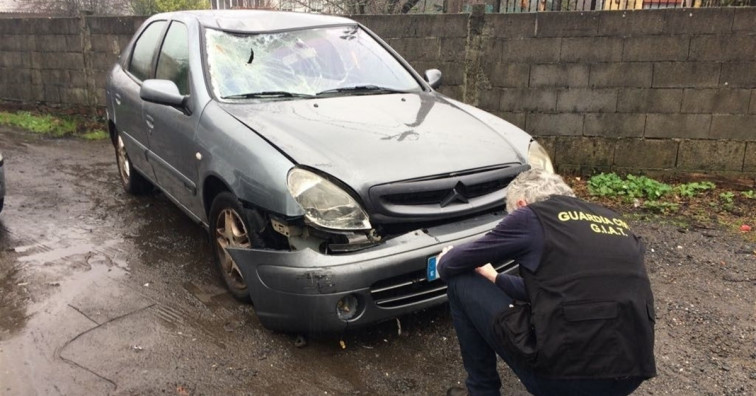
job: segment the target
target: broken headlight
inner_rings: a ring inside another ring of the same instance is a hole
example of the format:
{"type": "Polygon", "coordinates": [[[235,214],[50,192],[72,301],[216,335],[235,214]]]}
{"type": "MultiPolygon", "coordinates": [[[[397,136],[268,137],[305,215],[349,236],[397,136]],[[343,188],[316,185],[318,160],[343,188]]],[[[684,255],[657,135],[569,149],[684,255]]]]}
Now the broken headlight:
{"type": "Polygon", "coordinates": [[[298,168],[293,168],[288,175],[288,188],[293,197],[305,212],[305,218],[318,227],[336,230],[368,230],[372,227],[366,213],[352,196],[332,182],[312,172],[298,168]]]}
{"type": "Polygon", "coordinates": [[[544,148],[538,143],[534,139],[530,143],[528,151],[528,161],[532,168],[542,169],[550,173],[554,173],[553,165],[548,154],[544,148]]]}

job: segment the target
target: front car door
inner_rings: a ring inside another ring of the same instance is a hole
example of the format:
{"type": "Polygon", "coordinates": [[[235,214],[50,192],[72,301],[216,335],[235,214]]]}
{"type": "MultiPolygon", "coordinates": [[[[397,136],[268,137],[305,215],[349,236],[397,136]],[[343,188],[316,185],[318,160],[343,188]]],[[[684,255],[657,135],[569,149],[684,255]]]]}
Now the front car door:
{"type": "Polygon", "coordinates": [[[192,95],[193,90],[189,57],[189,42],[187,25],[178,21],[172,21],[168,29],[157,56],[155,78],[174,82],[182,95],[188,96],[185,107],[175,107],[154,103],[144,102],[143,114],[150,138],[150,147],[149,160],[152,164],[159,185],[168,196],[196,216],[201,212],[197,191],[198,168],[201,158],[195,142],[196,126],[199,112],[194,103],[192,95]]]}

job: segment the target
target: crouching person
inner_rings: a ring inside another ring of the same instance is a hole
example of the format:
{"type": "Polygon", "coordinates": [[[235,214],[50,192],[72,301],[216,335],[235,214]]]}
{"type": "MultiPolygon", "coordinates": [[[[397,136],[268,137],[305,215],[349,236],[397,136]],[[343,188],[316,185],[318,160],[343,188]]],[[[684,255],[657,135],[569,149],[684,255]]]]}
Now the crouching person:
{"type": "Polygon", "coordinates": [[[654,315],[653,298],[644,263],[644,246],[614,211],[578,199],[560,176],[535,169],[523,173],[510,184],[507,199],[508,215],[490,232],[476,241],[443,250],[438,263],[439,274],[447,283],[451,313],[467,375],[466,388],[450,388],[448,394],[499,395],[501,384],[496,365],[497,354],[508,364],[530,393],[537,395],[626,395],[632,393],[643,381],[656,375],[654,356],[654,315]],[[500,274],[488,263],[499,263],[513,258],[519,265],[520,276],[500,274]]]}

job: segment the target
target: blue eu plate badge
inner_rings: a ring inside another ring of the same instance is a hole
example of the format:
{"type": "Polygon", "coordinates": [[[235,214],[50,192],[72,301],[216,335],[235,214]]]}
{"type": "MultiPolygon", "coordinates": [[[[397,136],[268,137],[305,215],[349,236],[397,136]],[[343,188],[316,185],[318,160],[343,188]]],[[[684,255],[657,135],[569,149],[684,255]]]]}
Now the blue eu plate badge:
{"type": "Polygon", "coordinates": [[[437,260],[438,262],[437,256],[431,256],[427,261],[427,279],[429,282],[432,281],[437,280],[439,277],[437,270],[437,260]]]}

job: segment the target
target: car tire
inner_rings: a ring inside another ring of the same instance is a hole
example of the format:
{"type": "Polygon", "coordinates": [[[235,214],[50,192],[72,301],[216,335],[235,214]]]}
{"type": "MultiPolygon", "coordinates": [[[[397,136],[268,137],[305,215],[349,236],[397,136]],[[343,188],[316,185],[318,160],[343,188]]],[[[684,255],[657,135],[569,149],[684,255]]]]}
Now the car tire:
{"type": "Polygon", "coordinates": [[[153,188],[152,183],[142,175],[133,167],[123,141],[119,133],[116,136],[115,148],[116,160],[119,174],[119,178],[123,187],[126,192],[136,195],[143,194],[152,190],[153,188]]]}
{"type": "Polygon", "coordinates": [[[211,205],[209,221],[209,234],[213,252],[214,260],[224,282],[231,295],[238,300],[246,302],[251,302],[249,291],[241,270],[227,252],[225,247],[252,248],[259,237],[251,230],[240,202],[231,192],[222,192],[215,197],[211,205]]]}

